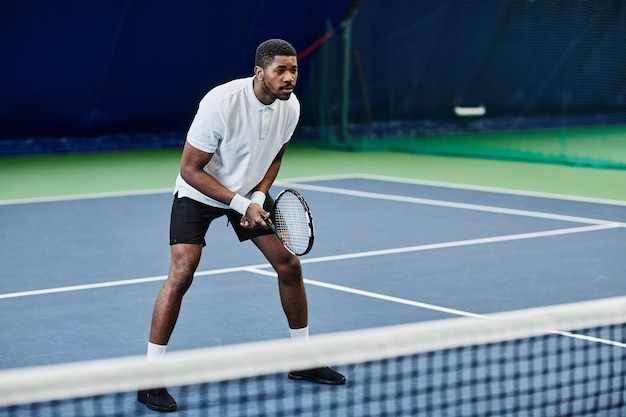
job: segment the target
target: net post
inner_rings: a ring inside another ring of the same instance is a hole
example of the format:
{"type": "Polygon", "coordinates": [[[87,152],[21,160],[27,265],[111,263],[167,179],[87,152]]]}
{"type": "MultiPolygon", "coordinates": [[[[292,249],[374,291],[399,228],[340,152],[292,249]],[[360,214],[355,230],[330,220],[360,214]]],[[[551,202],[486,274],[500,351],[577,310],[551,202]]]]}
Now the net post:
{"type": "Polygon", "coordinates": [[[349,108],[349,88],[350,74],[351,40],[352,16],[351,16],[343,22],[343,39],[344,43],[343,54],[343,66],[342,89],[341,123],[341,140],[345,143],[348,139],[348,130],[349,108]]]}

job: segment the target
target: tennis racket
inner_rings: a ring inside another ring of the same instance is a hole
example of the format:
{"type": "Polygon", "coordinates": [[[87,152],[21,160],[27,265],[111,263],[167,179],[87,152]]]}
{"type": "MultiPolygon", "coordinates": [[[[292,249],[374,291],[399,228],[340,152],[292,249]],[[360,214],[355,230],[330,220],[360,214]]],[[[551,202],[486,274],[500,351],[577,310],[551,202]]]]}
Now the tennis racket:
{"type": "Polygon", "coordinates": [[[287,189],[280,192],[275,200],[266,222],[275,233],[287,250],[296,255],[301,256],[306,254],[312,249],[314,238],[314,227],[311,212],[307,203],[300,193],[292,189],[287,189]]]}

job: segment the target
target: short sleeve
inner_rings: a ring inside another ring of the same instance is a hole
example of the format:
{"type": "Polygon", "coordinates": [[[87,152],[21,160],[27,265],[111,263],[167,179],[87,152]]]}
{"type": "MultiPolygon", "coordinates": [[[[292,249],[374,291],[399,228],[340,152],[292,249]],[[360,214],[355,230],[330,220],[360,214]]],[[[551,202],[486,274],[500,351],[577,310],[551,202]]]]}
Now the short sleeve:
{"type": "Polygon", "coordinates": [[[218,147],[219,141],[223,138],[224,130],[224,124],[218,106],[214,105],[207,95],[201,101],[197,112],[194,118],[187,134],[187,141],[193,146],[198,149],[208,153],[214,153],[218,147]]]}

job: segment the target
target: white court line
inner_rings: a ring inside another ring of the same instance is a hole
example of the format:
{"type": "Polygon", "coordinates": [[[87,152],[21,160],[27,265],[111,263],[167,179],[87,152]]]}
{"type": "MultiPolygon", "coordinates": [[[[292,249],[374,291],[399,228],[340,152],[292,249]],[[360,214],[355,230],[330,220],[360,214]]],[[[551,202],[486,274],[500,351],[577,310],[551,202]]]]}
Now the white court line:
{"type": "MultiPolygon", "coordinates": [[[[320,287],[380,300],[431,310],[458,316],[485,319],[492,319],[492,316],[480,314],[415,301],[386,295],[339,285],[308,279],[304,279],[304,282],[309,285],[320,287]]],[[[617,342],[617,341],[578,334],[565,331],[549,330],[550,333],[557,334],[561,336],[624,348],[626,348],[626,343],[617,342]]],[[[276,277],[276,273],[272,271],[268,271],[251,267],[245,271],[262,275],[276,277]]]]}
{"type": "Polygon", "coordinates": [[[170,193],[174,193],[172,188],[166,189],[152,189],[128,191],[107,192],[87,194],[71,195],[60,196],[42,197],[18,199],[6,200],[0,200],[0,206],[7,205],[32,204],[37,203],[59,202],[66,201],[74,201],[104,198],[108,198],[125,197],[147,195],[170,193]]]}
{"type": "MultiPolygon", "coordinates": [[[[274,182],[276,186],[283,184],[299,184],[303,182],[354,179],[367,179],[399,183],[403,183],[464,190],[486,192],[502,194],[534,197],[600,204],[626,206],[626,201],[578,196],[552,193],[539,192],[493,187],[456,183],[433,181],[386,176],[370,174],[355,173],[349,174],[327,175],[286,179],[280,179],[274,182]]],[[[148,189],[128,191],[108,192],[85,194],[29,198],[6,200],[0,200],[0,206],[5,205],[37,203],[118,197],[169,193],[173,193],[173,188],[161,188],[159,189],[148,189]]]]}
{"type": "Polygon", "coordinates": [[[584,226],[546,231],[525,233],[490,237],[465,240],[422,245],[390,249],[376,250],[351,254],[333,255],[309,259],[302,259],[300,263],[313,263],[338,260],[375,256],[439,249],[474,245],[528,239],[555,236],[568,234],[588,232],[602,230],[618,228],[624,226],[620,223],[609,223],[597,225],[589,226],[584,226]]]}
{"type": "MultiPolygon", "coordinates": [[[[357,289],[324,282],[307,279],[305,277],[304,282],[310,285],[315,286],[322,287],[338,291],[391,302],[401,304],[447,313],[453,315],[478,318],[487,318],[488,316],[482,315],[430,304],[405,299],[357,289]]],[[[253,267],[249,267],[244,270],[246,271],[261,275],[277,277],[277,274],[273,271],[269,271],[253,267]]]]}
{"type": "MultiPolygon", "coordinates": [[[[377,256],[455,247],[527,239],[596,231],[621,227],[621,223],[608,223],[599,225],[585,226],[547,231],[517,234],[439,243],[413,246],[336,255],[301,259],[301,263],[305,264],[377,256]]],[[[145,283],[165,280],[167,275],[149,277],[105,282],[45,289],[0,294],[0,299],[4,299],[58,293],[110,287],[145,283]]],[[[268,268],[270,264],[260,264],[248,266],[226,268],[196,272],[195,277],[221,274],[248,270],[252,268],[268,268]]]]}
{"type": "Polygon", "coordinates": [[[471,191],[487,192],[497,194],[505,194],[519,196],[537,197],[540,198],[589,203],[611,205],[626,206],[626,201],[600,198],[586,197],[562,194],[511,189],[465,184],[412,179],[378,175],[368,174],[355,174],[351,178],[357,178],[398,183],[410,184],[444,188],[461,189],[471,191]]]}
{"type": "Polygon", "coordinates": [[[280,179],[274,182],[277,185],[316,181],[325,181],[359,179],[392,182],[394,183],[407,184],[475,191],[518,196],[523,196],[579,202],[611,205],[626,206],[626,201],[593,197],[588,197],[573,195],[504,188],[484,186],[468,184],[426,180],[372,174],[356,173],[350,174],[324,175],[320,176],[302,177],[287,179],[280,179]]]}
{"type": "MultiPolygon", "coordinates": [[[[453,202],[387,194],[368,192],[298,183],[280,182],[282,186],[290,186],[305,190],[374,199],[420,204],[443,207],[487,212],[512,215],[565,221],[592,224],[619,224],[613,221],[595,219],[541,212],[505,208],[464,203],[459,203],[453,202]]],[[[619,227],[626,227],[626,223],[621,223],[619,227]]]]}
{"type": "MultiPolygon", "coordinates": [[[[158,276],[121,280],[78,285],[52,288],[0,294],[0,299],[5,299],[59,293],[77,291],[92,289],[113,287],[127,285],[147,283],[166,280],[167,275],[162,275],[158,276]]],[[[231,268],[227,268],[198,272],[194,275],[197,276],[216,275],[244,270],[247,267],[235,267],[231,268]]],[[[269,264],[263,264],[258,266],[261,267],[269,266],[269,264]]]]}

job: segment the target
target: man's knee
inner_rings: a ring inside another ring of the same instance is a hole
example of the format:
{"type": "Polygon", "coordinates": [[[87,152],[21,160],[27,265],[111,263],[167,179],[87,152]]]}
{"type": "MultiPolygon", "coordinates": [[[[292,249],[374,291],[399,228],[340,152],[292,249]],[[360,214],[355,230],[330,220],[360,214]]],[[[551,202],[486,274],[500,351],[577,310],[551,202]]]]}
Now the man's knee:
{"type": "Polygon", "coordinates": [[[172,246],[172,260],[168,277],[166,284],[171,291],[184,294],[190,286],[193,280],[193,276],[196,270],[200,260],[201,250],[201,246],[197,245],[184,245],[178,244],[172,246]]]}
{"type": "Polygon", "coordinates": [[[171,271],[165,284],[165,288],[169,291],[170,294],[174,296],[181,297],[184,295],[191,285],[193,280],[193,273],[189,274],[173,274],[171,271]]]}
{"type": "Polygon", "coordinates": [[[279,279],[284,282],[288,283],[302,280],[302,272],[301,265],[300,261],[298,257],[294,255],[290,255],[281,260],[281,262],[277,265],[276,269],[278,274],[279,279]]]}

